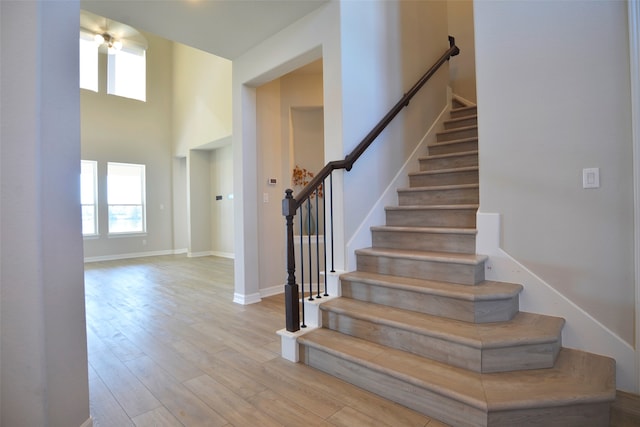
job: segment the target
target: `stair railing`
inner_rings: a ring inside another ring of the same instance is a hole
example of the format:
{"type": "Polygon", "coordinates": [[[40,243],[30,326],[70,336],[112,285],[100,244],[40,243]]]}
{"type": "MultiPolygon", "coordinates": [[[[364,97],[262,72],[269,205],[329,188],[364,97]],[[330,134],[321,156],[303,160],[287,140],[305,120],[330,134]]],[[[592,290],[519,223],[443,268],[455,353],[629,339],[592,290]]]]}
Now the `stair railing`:
{"type": "Polygon", "coordinates": [[[308,226],[313,217],[313,212],[315,208],[315,218],[319,221],[318,215],[322,198],[322,212],[326,212],[326,197],[321,197],[322,194],[329,196],[329,212],[330,219],[329,242],[331,246],[331,272],[335,272],[333,254],[333,171],[339,169],[350,171],[354,164],[385,128],[410,101],[439,68],[453,56],[459,55],[460,49],[456,46],[454,37],[449,36],[449,48],[429,69],[347,156],[342,160],[328,162],[294,198],[293,189],[287,189],[282,204],[282,211],[286,221],[287,278],[285,288],[286,330],[292,333],[306,327],[304,315],[304,300],[306,296],[305,284],[308,283],[308,299],[320,298],[327,295],[327,275],[324,275],[324,291],[321,296],[320,284],[321,268],[327,269],[326,231],[327,223],[325,214],[322,220],[322,236],[320,232],[320,223],[314,228],[308,226]],[[294,219],[298,210],[302,211],[299,216],[300,272],[301,289],[299,287],[296,278],[295,260],[294,219]],[[322,259],[320,256],[320,245],[321,235],[324,239],[322,259]],[[312,290],[314,276],[316,280],[316,291],[312,290]],[[311,200],[318,200],[314,208],[311,200]],[[327,192],[326,182],[329,178],[329,187],[327,192]],[[306,254],[304,248],[305,240],[307,244],[306,254]],[[315,250],[315,260],[312,254],[315,250]]]}

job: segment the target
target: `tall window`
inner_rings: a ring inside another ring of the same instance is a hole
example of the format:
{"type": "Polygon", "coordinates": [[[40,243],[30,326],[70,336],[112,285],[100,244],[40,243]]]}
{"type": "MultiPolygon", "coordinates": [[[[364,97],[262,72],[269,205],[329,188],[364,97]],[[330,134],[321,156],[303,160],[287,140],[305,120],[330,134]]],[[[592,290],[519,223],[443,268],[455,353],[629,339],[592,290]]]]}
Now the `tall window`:
{"type": "Polygon", "coordinates": [[[114,95],[135,99],[142,101],[146,101],[146,54],[144,49],[124,48],[121,50],[116,50],[108,55],[108,78],[107,93],[114,95]]]}
{"type": "Polygon", "coordinates": [[[80,88],[98,92],[98,51],[99,45],[94,40],[93,35],[85,32],[80,32],[80,88]]]}
{"type": "Polygon", "coordinates": [[[146,48],[129,41],[123,44],[121,40],[111,41],[106,44],[104,37],[109,35],[97,35],[84,31],[80,31],[80,88],[91,90],[99,93],[99,53],[107,53],[107,93],[113,95],[139,100],[146,101],[146,48]]]}
{"type": "Polygon", "coordinates": [[[109,234],[128,233],[146,233],[145,190],[145,165],[117,163],[107,163],[107,183],[108,189],[107,193],[109,228],[109,234]]]}
{"type": "Polygon", "coordinates": [[[97,162],[93,161],[81,160],[81,173],[80,182],[81,194],[82,216],[82,231],[84,236],[98,235],[97,208],[97,162]]]}

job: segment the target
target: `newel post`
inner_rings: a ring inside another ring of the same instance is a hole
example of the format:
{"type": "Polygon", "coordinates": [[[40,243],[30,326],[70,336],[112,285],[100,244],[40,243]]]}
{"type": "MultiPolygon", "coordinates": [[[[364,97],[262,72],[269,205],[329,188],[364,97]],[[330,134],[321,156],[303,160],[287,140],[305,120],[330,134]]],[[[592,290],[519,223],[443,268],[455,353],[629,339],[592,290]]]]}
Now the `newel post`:
{"type": "Polygon", "coordinates": [[[299,292],[298,285],[295,278],[295,264],[293,220],[295,213],[295,201],[292,196],[293,190],[287,188],[285,198],[282,202],[282,212],[286,219],[286,241],[287,263],[287,278],[285,286],[286,329],[290,332],[297,332],[300,328],[299,297],[299,292]]]}

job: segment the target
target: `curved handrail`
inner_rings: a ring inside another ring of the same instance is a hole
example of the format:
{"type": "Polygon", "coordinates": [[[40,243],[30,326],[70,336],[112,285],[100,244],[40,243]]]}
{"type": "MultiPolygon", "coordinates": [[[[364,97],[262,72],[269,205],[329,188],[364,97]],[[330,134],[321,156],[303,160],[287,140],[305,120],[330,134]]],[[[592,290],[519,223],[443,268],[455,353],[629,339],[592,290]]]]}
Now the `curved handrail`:
{"type": "MultiPolygon", "coordinates": [[[[332,171],[339,169],[351,170],[354,164],[379,135],[404,107],[408,106],[410,101],[435,72],[451,57],[459,54],[459,49],[455,44],[455,39],[449,35],[449,48],[420,79],[394,106],[351,152],[343,160],[331,161],[324,166],[294,198],[292,189],[285,190],[286,195],[282,202],[282,212],[286,219],[287,278],[285,286],[286,329],[290,332],[294,332],[300,330],[299,290],[295,276],[295,263],[294,242],[293,219],[301,205],[321,190],[327,177],[331,177],[332,171]]],[[[305,299],[304,280],[302,286],[302,298],[305,299]]],[[[331,232],[331,245],[333,245],[333,230],[331,232]]],[[[320,297],[319,284],[318,285],[318,297],[320,297]]],[[[319,261],[317,267],[319,277],[319,261]]],[[[311,240],[309,235],[309,245],[311,245],[311,240]]],[[[304,326],[304,311],[302,321],[304,326]]],[[[301,236],[302,234],[302,220],[301,222],[301,236]]],[[[326,280],[325,282],[325,296],[326,294],[326,280]]],[[[333,211],[331,204],[331,216],[333,211]]],[[[332,188],[329,193],[331,196],[332,188]]],[[[333,219],[331,223],[333,228],[333,219]]]]}

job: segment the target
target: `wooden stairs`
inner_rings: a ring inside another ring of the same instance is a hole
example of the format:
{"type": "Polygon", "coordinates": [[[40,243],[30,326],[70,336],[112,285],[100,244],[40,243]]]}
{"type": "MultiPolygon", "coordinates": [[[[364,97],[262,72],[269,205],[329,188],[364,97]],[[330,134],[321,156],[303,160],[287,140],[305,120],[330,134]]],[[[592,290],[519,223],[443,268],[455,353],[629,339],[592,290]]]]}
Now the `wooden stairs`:
{"type": "Polygon", "coordinates": [[[478,204],[478,140],[476,107],[452,108],[450,118],[425,157],[419,159],[420,171],[409,174],[410,188],[398,189],[398,206],[386,208],[386,225],[372,228],[372,247],[356,251],[357,271],[341,275],[342,297],[320,304],[323,327],[300,336],[298,342],[302,362],[452,426],[605,426],[609,424],[610,405],[615,398],[615,361],[609,358],[561,347],[561,334],[565,319],[518,311],[521,285],[483,280],[486,257],[475,253],[475,223],[478,204]]]}

